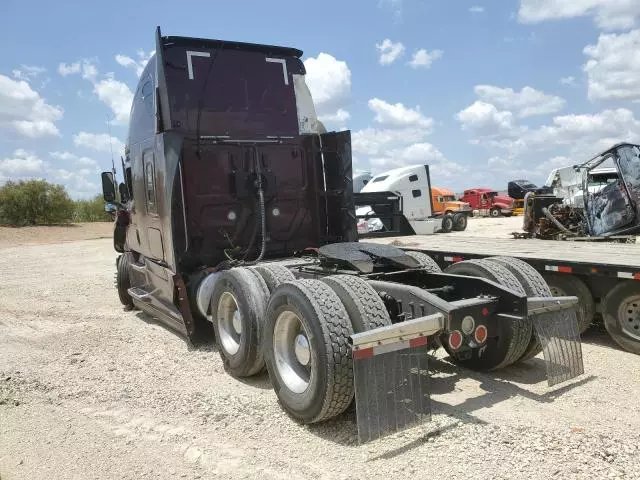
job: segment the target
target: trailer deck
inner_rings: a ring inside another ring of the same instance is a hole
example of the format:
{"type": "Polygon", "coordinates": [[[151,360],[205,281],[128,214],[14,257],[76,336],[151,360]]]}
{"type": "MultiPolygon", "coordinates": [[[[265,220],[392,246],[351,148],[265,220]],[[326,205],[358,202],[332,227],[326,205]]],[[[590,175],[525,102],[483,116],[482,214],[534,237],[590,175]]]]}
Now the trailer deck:
{"type": "Polygon", "coordinates": [[[439,264],[444,265],[474,258],[503,255],[520,258],[539,270],[633,279],[640,280],[640,244],[594,243],[530,239],[493,238],[483,237],[452,236],[443,242],[443,235],[412,235],[410,236],[367,238],[366,242],[376,242],[394,245],[401,248],[423,251],[433,257],[439,264]]]}

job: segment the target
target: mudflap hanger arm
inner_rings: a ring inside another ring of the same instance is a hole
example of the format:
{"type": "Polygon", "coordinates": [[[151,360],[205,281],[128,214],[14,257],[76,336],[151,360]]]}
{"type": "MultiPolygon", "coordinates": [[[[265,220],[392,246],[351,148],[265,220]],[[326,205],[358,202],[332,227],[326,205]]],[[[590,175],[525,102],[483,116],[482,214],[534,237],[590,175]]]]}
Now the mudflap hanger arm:
{"type": "Polygon", "coordinates": [[[510,304],[515,308],[506,313],[501,307],[504,303],[493,295],[448,302],[423,289],[393,282],[368,280],[379,293],[385,292],[395,296],[401,292],[404,300],[401,309],[412,318],[394,324],[351,335],[349,341],[352,350],[358,438],[363,443],[430,421],[431,417],[428,360],[429,337],[449,332],[459,324],[461,315],[488,309],[495,318],[486,324],[498,321],[521,321],[528,316],[532,320],[537,338],[542,345],[549,387],[566,381],[584,373],[581,347],[576,314],[577,297],[524,297],[506,289],[504,295],[518,301],[510,304]]]}

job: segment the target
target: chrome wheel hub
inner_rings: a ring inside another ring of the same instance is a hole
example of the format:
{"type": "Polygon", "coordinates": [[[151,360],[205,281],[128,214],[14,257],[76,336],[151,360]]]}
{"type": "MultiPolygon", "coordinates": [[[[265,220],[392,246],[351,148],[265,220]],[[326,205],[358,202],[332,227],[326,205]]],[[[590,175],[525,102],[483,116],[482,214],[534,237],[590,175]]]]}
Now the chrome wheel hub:
{"type": "Polygon", "coordinates": [[[296,359],[301,365],[306,366],[310,363],[310,348],[309,343],[307,337],[301,333],[296,336],[295,341],[295,355],[296,359]]]}
{"type": "Polygon", "coordinates": [[[301,394],[308,388],[314,368],[308,336],[300,319],[296,313],[291,311],[283,311],[278,317],[275,322],[273,338],[273,347],[275,364],[278,374],[287,388],[294,393],[301,394]]]}
{"type": "Polygon", "coordinates": [[[622,330],[629,336],[640,340],[640,295],[633,295],[622,301],[618,310],[618,318],[620,322],[622,330]]]}
{"type": "Polygon", "coordinates": [[[230,355],[234,355],[239,351],[242,329],[242,318],[237,301],[233,294],[229,292],[224,292],[220,297],[217,310],[217,317],[219,336],[219,341],[222,348],[230,355]]]}

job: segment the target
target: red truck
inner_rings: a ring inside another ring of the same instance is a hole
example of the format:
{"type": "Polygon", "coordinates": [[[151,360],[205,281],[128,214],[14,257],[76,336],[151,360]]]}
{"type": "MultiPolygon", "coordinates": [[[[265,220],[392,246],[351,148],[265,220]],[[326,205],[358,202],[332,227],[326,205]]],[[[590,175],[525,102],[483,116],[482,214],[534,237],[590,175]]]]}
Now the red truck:
{"type": "Polygon", "coordinates": [[[482,214],[487,213],[493,217],[497,217],[501,215],[510,216],[513,214],[514,200],[508,196],[499,195],[497,191],[487,188],[472,188],[464,191],[463,195],[459,200],[470,204],[473,210],[477,210],[482,214]]]}

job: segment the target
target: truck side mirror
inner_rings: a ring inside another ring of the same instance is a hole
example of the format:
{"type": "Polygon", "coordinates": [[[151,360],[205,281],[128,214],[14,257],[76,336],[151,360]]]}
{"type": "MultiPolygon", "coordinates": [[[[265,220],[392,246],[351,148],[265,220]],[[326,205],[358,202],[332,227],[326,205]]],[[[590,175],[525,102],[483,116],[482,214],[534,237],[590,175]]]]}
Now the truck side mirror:
{"type": "Polygon", "coordinates": [[[102,172],[101,177],[102,183],[103,197],[104,201],[108,203],[112,203],[116,201],[116,194],[113,173],[108,171],[106,172],[102,172]]]}
{"type": "Polygon", "coordinates": [[[120,183],[119,186],[119,192],[121,200],[121,202],[126,203],[129,199],[128,190],[125,184],[126,183],[120,183]]]}

